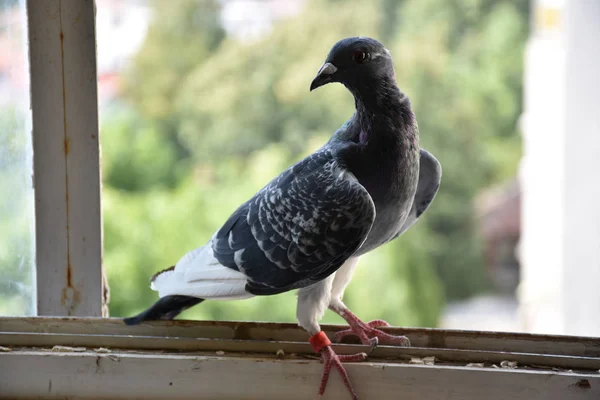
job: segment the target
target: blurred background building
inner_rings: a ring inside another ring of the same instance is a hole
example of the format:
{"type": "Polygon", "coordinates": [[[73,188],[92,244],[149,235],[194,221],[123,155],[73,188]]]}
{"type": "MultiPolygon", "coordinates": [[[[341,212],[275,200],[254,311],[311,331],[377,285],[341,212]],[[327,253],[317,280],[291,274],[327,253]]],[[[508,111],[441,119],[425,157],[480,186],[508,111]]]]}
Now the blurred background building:
{"type": "MultiPolygon", "coordinates": [[[[600,169],[600,60],[596,50],[600,37],[600,2],[581,0],[379,0],[181,0],[177,2],[134,0],[96,0],[99,98],[103,163],[103,200],[105,228],[105,263],[111,288],[111,316],[124,316],[141,310],[156,298],[147,285],[149,275],[173,263],[181,254],[204,243],[234,209],[283,168],[317,148],[353,111],[352,97],[341,87],[329,86],[318,94],[308,93],[308,86],[332,44],[342,37],[365,34],[382,40],[394,56],[399,85],[411,97],[420,125],[422,146],[435,153],[445,170],[441,190],[431,209],[403,238],[364,258],[345,298],[362,318],[384,318],[397,325],[600,335],[600,291],[600,188],[594,173],[600,169]]],[[[0,0],[0,192],[13,194],[0,199],[0,298],[0,314],[31,314],[33,248],[31,186],[25,183],[31,170],[31,146],[27,122],[28,85],[24,1],[0,0]]],[[[259,298],[233,303],[208,303],[184,314],[189,318],[240,319],[294,321],[294,293],[272,298],[259,298]]],[[[325,322],[342,322],[328,315],[325,322]]]]}

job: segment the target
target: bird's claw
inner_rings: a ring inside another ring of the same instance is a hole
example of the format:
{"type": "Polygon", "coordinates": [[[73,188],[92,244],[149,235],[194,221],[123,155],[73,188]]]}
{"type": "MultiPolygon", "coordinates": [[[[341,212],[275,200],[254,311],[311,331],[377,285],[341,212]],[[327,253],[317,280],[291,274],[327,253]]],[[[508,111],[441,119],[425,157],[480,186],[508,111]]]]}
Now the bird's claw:
{"type": "Polygon", "coordinates": [[[367,354],[363,353],[359,353],[351,355],[337,355],[330,346],[325,346],[321,352],[322,358],[324,365],[324,370],[319,388],[318,399],[321,399],[325,391],[332,367],[335,367],[339,371],[345,386],[349,390],[353,400],[357,400],[358,397],[351,384],[347,372],[341,362],[356,362],[365,360],[367,358],[367,354]]]}
{"type": "Polygon", "coordinates": [[[374,320],[367,323],[358,320],[356,321],[352,321],[349,328],[335,333],[336,341],[340,342],[345,336],[358,336],[363,344],[370,346],[372,352],[379,343],[389,345],[398,345],[404,347],[410,347],[410,340],[405,336],[398,336],[389,334],[375,328],[382,327],[389,327],[390,324],[382,320],[374,320]]]}

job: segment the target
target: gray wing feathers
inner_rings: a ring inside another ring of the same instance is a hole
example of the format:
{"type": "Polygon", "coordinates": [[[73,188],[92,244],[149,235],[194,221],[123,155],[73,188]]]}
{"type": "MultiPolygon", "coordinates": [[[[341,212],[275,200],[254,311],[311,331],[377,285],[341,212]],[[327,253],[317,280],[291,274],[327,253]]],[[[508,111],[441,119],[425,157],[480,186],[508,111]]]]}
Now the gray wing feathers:
{"type": "Polygon", "coordinates": [[[346,247],[357,240],[362,241],[367,235],[373,220],[374,209],[370,197],[364,188],[344,170],[338,167],[333,159],[316,172],[305,176],[297,176],[285,191],[276,183],[266,188],[261,197],[259,207],[259,220],[263,231],[271,229],[275,232],[271,238],[276,242],[283,241],[287,242],[287,266],[296,272],[308,271],[327,263],[346,251],[346,247]],[[346,235],[353,231],[352,239],[346,235]]]}
{"type": "Polygon", "coordinates": [[[423,149],[420,149],[420,168],[418,185],[412,207],[406,220],[399,232],[394,238],[399,236],[411,227],[425,211],[433,201],[438,191],[441,182],[442,170],[441,166],[437,159],[430,153],[423,149]]]}
{"type": "Polygon", "coordinates": [[[362,245],[370,230],[375,217],[375,208],[369,193],[344,166],[340,164],[330,151],[320,151],[287,170],[265,187],[248,202],[237,210],[212,240],[215,256],[221,264],[244,273],[248,278],[247,291],[254,294],[273,294],[305,286],[325,278],[333,272],[362,245]]]}

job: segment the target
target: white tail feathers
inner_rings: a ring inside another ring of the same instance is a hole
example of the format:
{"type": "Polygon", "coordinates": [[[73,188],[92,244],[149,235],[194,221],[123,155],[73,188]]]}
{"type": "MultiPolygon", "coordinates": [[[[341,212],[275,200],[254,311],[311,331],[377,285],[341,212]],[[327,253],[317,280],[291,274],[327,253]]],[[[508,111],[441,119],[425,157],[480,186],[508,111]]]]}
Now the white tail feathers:
{"type": "Polygon", "coordinates": [[[252,297],[245,289],[247,278],[243,273],[221,265],[215,258],[210,241],[207,245],[191,251],[186,254],[179,260],[174,269],[165,270],[157,275],[152,282],[151,288],[159,292],[160,297],[171,295],[186,295],[205,299],[226,300],[242,299],[252,297]]]}

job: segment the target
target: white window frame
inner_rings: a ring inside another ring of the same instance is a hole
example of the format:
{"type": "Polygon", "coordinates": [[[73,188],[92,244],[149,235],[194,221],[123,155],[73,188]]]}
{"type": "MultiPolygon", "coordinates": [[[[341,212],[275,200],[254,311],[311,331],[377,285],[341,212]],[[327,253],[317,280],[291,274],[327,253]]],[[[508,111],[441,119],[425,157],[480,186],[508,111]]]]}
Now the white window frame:
{"type": "MultiPolygon", "coordinates": [[[[95,7],[93,0],[27,0],[31,76],[36,222],[37,315],[84,316],[89,318],[0,318],[0,398],[178,398],[211,399],[218,398],[305,399],[314,397],[323,368],[307,342],[307,333],[295,325],[239,322],[184,321],[152,322],[129,328],[118,319],[88,317],[107,316],[102,258],[101,188],[97,98],[95,7]]],[[[426,329],[383,328],[391,333],[408,335],[414,347],[378,346],[366,362],[346,364],[360,398],[453,399],[476,400],[483,399],[572,400],[600,398],[600,340],[591,338],[426,329]]],[[[333,373],[325,399],[344,399],[349,396],[337,373],[333,373]]],[[[340,355],[369,350],[364,345],[344,344],[334,346],[340,355]]],[[[341,326],[322,326],[330,337],[341,326]]]]}
{"type": "MultiPolygon", "coordinates": [[[[199,321],[159,321],[132,327],[124,325],[120,319],[76,318],[0,318],[0,343],[8,350],[0,355],[0,398],[83,398],[242,399],[314,399],[323,368],[307,341],[307,333],[294,324],[199,321]]],[[[600,340],[595,338],[407,328],[383,328],[393,334],[403,333],[412,339],[413,347],[378,346],[365,362],[345,364],[360,398],[376,399],[547,400],[600,399],[600,340]]],[[[337,373],[333,373],[324,399],[345,399],[349,397],[337,373]]],[[[350,354],[368,350],[367,346],[351,344],[335,345],[338,354],[350,354]]],[[[322,328],[330,336],[343,327],[326,325],[322,328]]]]}
{"type": "Polygon", "coordinates": [[[27,0],[33,137],[36,236],[37,315],[88,316],[106,316],[104,281],[102,270],[102,252],[101,181],[99,146],[95,25],[95,5],[93,0],[27,0]]]}

